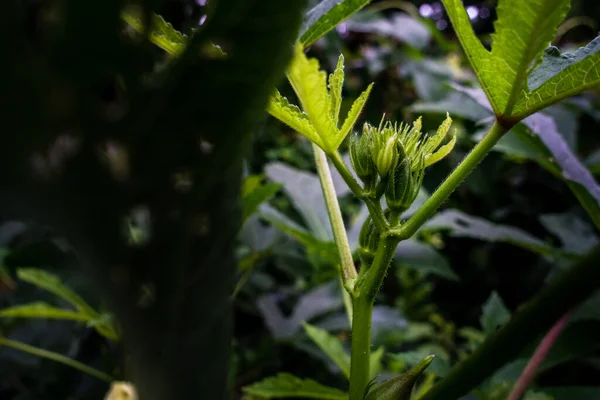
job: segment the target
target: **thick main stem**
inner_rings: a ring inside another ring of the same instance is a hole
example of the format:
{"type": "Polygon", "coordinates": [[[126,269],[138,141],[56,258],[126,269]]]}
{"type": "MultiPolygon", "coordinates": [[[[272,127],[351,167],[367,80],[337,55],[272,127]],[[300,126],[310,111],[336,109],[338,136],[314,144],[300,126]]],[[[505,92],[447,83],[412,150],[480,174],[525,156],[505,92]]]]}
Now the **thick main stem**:
{"type": "Polygon", "coordinates": [[[326,205],[334,237],[335,243],[339,253],[343,283],[345,288],[351,292],[357,275],[353,260],[351,249],[348,240],[342,216],[326,156],[323,150],[315,144],[312,145],[317,170],[325,200],[326,205]]]}
{"type": "Polygon", "coordinates": [[[433,214],[442,204],[486,156],[506,132],[506,129],[497,122],[495,122],[488,133],[471,151],[456,168],[436,190],[432,195],[419,209],[416,213],[399,228],[391,230],[393,234],[404,240],[413,236],[416,232],[433,214]]]}
{"type": "Polygon", "coordinates": [[[393,237],[383,237],[380,241],[374,261],[366,272],[361,271],[355,287],[353,305],[354,311],[352,332],[350,387],[350,400],[363,400],[366,387],[370,379],[370,347],[372,311],[376,294],[382,282],[399,240],[393,237]]]}

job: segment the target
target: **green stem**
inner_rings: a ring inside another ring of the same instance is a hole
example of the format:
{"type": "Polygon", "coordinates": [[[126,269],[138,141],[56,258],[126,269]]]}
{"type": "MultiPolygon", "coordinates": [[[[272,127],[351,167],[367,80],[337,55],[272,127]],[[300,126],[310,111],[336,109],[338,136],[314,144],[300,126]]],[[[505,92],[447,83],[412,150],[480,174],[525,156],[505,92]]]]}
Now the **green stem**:
{"type": "Polygon", "coordinates": [[[363,400],[366,387],[370,379],[370,345],[372,310],[376,294],[382,282],[395,250],[399,241],[397,238],[384,235],[380,241],[374,261],[366,273],[361,273],[355,287],[353,304],[354,312],[352,330],[351,365],[350,380],[350,400],[363,400]]]}
{"type": "Polygon", "coordinates": [[[521,351],[540,335],[547,331],[559,318],[582,302],[599,289],[600,285],[600,246],[598,246],[587,255],[550,282],[531,300],[519,309],[507,324],[486,339],[470,357],[453,367],[449,374],[429,391],[421,400],[459,399],[490,376],[499,368],[519,355],[521,351]]]}
{"type": "Polygon", "coordinates": [[[38,348],[21,342],[11,340],[0,336],[0,346],[5,346],[43,358],[49,359],[62,364],[69,366],[87,374],[95,377],[101,380],[108,382],[114,381],[114,378],[109,375],[88,366],[72,359],[57,353],[38,348]]]}
{"type": "Polygon", "coordinates": [[[440,206],[464,180],[467,176],[483,159],[506,132],[507,130],[501,126],[498,122],[495,122],[488,133],[472,150],[456,168],[437,189],[432,195],[419,209],[415,214],[404,223],[401,227],[391,230],[392,234],[403,240],[412,237],[416,232],[432,215],[440,206]]]}
{"type": "Polygon", "coordinates": [[[325,200],[326,205],[334,237],[335,243],[337,247],[340,259],[342,276],[344,287],[351,293],[353,289],[357,274],[353,259],[344,224],[327,159],[327,157],[321,148],[313,143],[313,150],[316,166],[325,200]]]}
{"type": "Polygon", "coordinates": [[[352,331],[350,383],[349,400],[364,400],[365,391],[370,379],[370,359],[371,329],[373,302],[362,296],[355,296],[353,304],[353,318],[352,331]]]}
{"type": "Polygon", "coordinates": [[[338,171],[352,192],[365,203],[373,220],[374,224],[380,232],[386,231],[389,227],[389,225],[384,217],[381,209],[381,205],[377,200],[367,197],[365,192],[361,187],[348,168],[341,157],[340,153],[337,151],[328,155],[334,166],[338,171]]]}

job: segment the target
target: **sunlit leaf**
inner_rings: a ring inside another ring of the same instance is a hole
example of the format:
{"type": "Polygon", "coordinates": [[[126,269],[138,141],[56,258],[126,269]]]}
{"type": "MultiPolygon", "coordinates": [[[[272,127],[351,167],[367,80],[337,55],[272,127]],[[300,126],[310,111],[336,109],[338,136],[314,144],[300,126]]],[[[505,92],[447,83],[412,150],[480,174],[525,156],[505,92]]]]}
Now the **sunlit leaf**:
{"type": "Polygon", "coordinates": [[[345,120],[343,125],[340,129],[339,137],[345,138],[352,128],[356,124],[357,120],[360,115],[367,100],[374,84],[370,84],[367,88],[354,102],[345,120]]]}
{"type": "Polygon", "coordinates": [[[348,395],[340,390],[324,386],[310,379],[302,379],[287,373],[281,373],[273,377],[268,378],[243,388],[244,393],[266,399],[293,398],[309,398],[327,400],[348,400],[348,395]]]}
{"type": "Polygon", "coordinates": [[[460,0],[443,0],[447,12],[468,58],[476,73],[483,88],[491,102],[496,115],[510,116],[517,101],[527,83],[527,77],[531,68],[539,59],[542,53],[554,37],[557,27],[563,20],[570,6],[570,0],[530,0],[525,7],[519,0],[503,0],[499,2],[497,10],[498,17],[494,25],[496,31],[492,36],[492,50],[488,51],[475,35],[465,8],[460,0]]]}
{"type": "Polygon", "coordinates": [[[326,331],[304,322],[303,326],[307,334],[313,341],[340,369],[345,376],[349,379],[350,377],[350,356],[344,348],[340,340],[326,331]]]}
{"type": "Polygon", "coordinates": [[[306,114],[301,111],[298,107],[292,104],[276,90],[274,95],[271,98],[267,106],[267,112],[276,118],[321,147],[325,146],[324,145],[319,136],[313,127],[306,114]]]}
{"type": "Polygon", "coordinates": [[[358,11],[366,5],[370,3],[370,0],[321,0],[317,5],[307,12],[301,31],[300,42],[306,47],[308,47],[321,37],[334,28],[340,23],[353,14],[358,11]]]}
{"type": "Polygon", "coordinates": [[[596,37],[592,42],[574,52],[561,54],[557,47],[551,47],[545,51],[542,61],[534,71],[530,74],[528,82],[528,90],[523,95],[515,107],[514,113],[525,115],[531,114],[563,99],[569,97],[600,84],[600,37],[596,37]]]}
{"type": "Polygon", "coordinates": [[[330,92],[331,106],[331,114],[333,119],[336,126],[338,125],[341,104],[342,102],[342,93],[344,77],[344,58],[342,54],[340,54],[338,60],[337,66],[333,73],[329,76],[328,87],[330,92]]]}

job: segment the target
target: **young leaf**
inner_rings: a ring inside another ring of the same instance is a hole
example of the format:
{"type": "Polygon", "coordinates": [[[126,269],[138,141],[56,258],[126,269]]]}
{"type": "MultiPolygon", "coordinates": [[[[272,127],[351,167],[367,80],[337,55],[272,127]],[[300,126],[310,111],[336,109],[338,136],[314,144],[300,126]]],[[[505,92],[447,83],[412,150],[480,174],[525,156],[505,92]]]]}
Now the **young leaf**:
{"type": "Polygon", "coordinates": [[[330,92],[331,100],[331,115],[333,119],[336,126],[338,125],[340,109],[342,101],[342,93],[344,77],[344,58],[341,53],[339,56],[337,65],[335,71],[329,76],[328,87],[330,92]]]}
{"type": "Polygon", "coordinates": [[[40,302],[14,306],[0,310],[0,317],[5,318],[5,317],[14,318],[37,318],[60,319],[70,320],[89,321],[90,317],[89,315],[76,311],[64,309],[52,306],[46,303],[40,302]]]}
{"type": "Polygon", "coordinates": [[[17,270],[18,278],[27,282],[33,284],[54,294],[71,304],[79,311],[93,318],[97,318],[98,314],[94,309],[85,302],[82,298],[61,282],[59,278],[55,275],[40,269],[32,268],[21,268],[17,270]]]}
{"type": "Polygon", "coordinates": [[[312,340],[340,369],[345,376],[349,379],[350,377],[350,357],[342,345],[341,341],[324,330],[311,325],[305,322],[303,325],[307,334],[312,340]]]}
{"type": "Polygon", "coordinates": [[[484,332],[488,335],[494,332],[499,327],[505,324],[509,320],[511,315],[509,310],[508,310],[499,296],[494,290],[483,307],[483,313],[480,319],[480,322],[484,332]]]}
{"type": "Polygon", "coordinates": [[[530,0],[525,7],[519,0],[500,0],[497,10],[498,18],[494,25],[496,30],[492,37],[492,51],[487,51],[475,35],[465,9],[460,0],[443,0],[447,12],[464,49],[492,105],[496,115],[511,116],[515,105],[521,96],[532,64],[537,62],[541,54],[554,37],[557,28],[564,18],[570,6],[570,0],[530,0]]]}
{"type": "Polygon", "coordinates": [[[276,89],[274,96],[272,96],[267,105],[267,112],[276,118],[307,138],[314,143],[321,147],[325,146],[319,135],[318,135],[306,114],[301,111],[297,106],[290,104],[288,100],[284,97],[276,89]]]}
{"type": "Polygon", "coordinates": [[[345,120],[343,125],[340,129],[339,136],[343,140],[354,126],[367,100],[373,86],[372,82],[367,88],[354,102],[345,120]]]}
{"type": "Polygon", "coordinates": [[[410,400],[413,387],[416,382],[425,370],[430,365],[434,358],[434,356],[427,356],[419,363],[404,374],[402,375],[377,384],[368,389],[365,400],[410,400]]]}
{"type": "MultiPolygon", "coordinates": [[[[178,55],[184,48],[187,42],[187,37],[175,29],[159,15],[153,13],[151,16],[152,29],[150,29],[149,40],[156,45],[171,55],[178,55]]],[[[121,16],[124,21],[139,33],[144,33],[144,28],[142,20],[143,17],[142,10],[136,7],[129,7],[122,12],[121,16]]]]}
{"type": "Polygon", "coordinates": [[[529,75],[528,88],[515,107],[514,114],[526,116],[531,114],[563,99],[577,94],[600,83],[600,37],[596,37],[587,46],[580,48],[574,52],[561,54],[557,47],[551,47],[545,51],[542,61],[536,69],[529,75]]]}
{"type": "Polygon", "coordinates": [[[306,49],[321,37],[334,28],[344,20],[368,4],[371,0],[321,0],[317,5],[307,12],[301,31],[300,41],[306,49]]]}
{"type": "Polygon", "coordinates": [[[244,393],[266,399],[290,398],[309,398],[327,400],[348,400],[348,395],[340,390],[324,386],[310,379],[302,379],[287,373],[281,373],[273,377],[268,378],[243,388],[244,393]]]}

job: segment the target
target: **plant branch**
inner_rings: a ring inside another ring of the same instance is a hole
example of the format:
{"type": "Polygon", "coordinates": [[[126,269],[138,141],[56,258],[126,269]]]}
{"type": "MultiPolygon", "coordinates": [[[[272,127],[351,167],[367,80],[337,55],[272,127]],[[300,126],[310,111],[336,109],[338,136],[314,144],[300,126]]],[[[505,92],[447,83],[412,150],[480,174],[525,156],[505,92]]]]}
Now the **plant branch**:
{"type": "Polygon", "coordinates": [[[432,195],[419,209],[415,214],[404,223],[401,227],[391,230],[391,234],[403,240],[407,239],[413,236],[417,231],[433,214],[441,205],[476,167],[491,150],[494,146],[507,131],[506,129],[497,122],[495,122],[488,133],[472,150],[437,189],[432,195]]]}
{"type": "Polygon", "coordinates": [[[111,382],[115,379],[109,375],[102,372],[79,362],[63,355],[57,353],[42,349],[20,342],[11,340],[4,337],[0,336],[0,346],[4,346],[8,347],[43,358],[51,360],[68,366],[107,382],[111,382]]]}
{"type": "Polygon", "coordinates": [[[348,240],[342,216],[326,156],[323,150],[315,144],[312,144],[316,166],[318,173],[333,233],[340,259],[342,276],[344,287],[351,293],[352,293],[357,274],[352,255],[352,252],[348,240]]]}
{"type": "Polygon", "coordinates": [[[363,189],[354,177],[342,159],[338,151],[328,155],[334,166],[338,171],[352,192],[366,204],[374,224],[379,231],[380,232],[384,232],[389,228],[389,224],[384,217],[382,212],[380,203],[378,201],[368,197],[363,189]]]}
{"type": "Polygon", "coordinates": [[[555,342],[566,325],[573,312],[569,311],[559,319],[542,340],[535,351],[506,400],[519,400],[524,394],[528,386],[533,379],[536,371],[544,360],[547,354],[555,342]]]}
{"type": "Polygon", "coordinates": [[[586,299],[600,287],[600,246],[596,246],[592,251],[550,282],[531,300],[520,309],[507,324],[486,339],[469,358],[455,366],[446,377],[433,387],[421,400],[435,400],[460,398],[482,382],[499,368],[514,358],[539,335],[546,331],[563,315],[586,299]]]}

